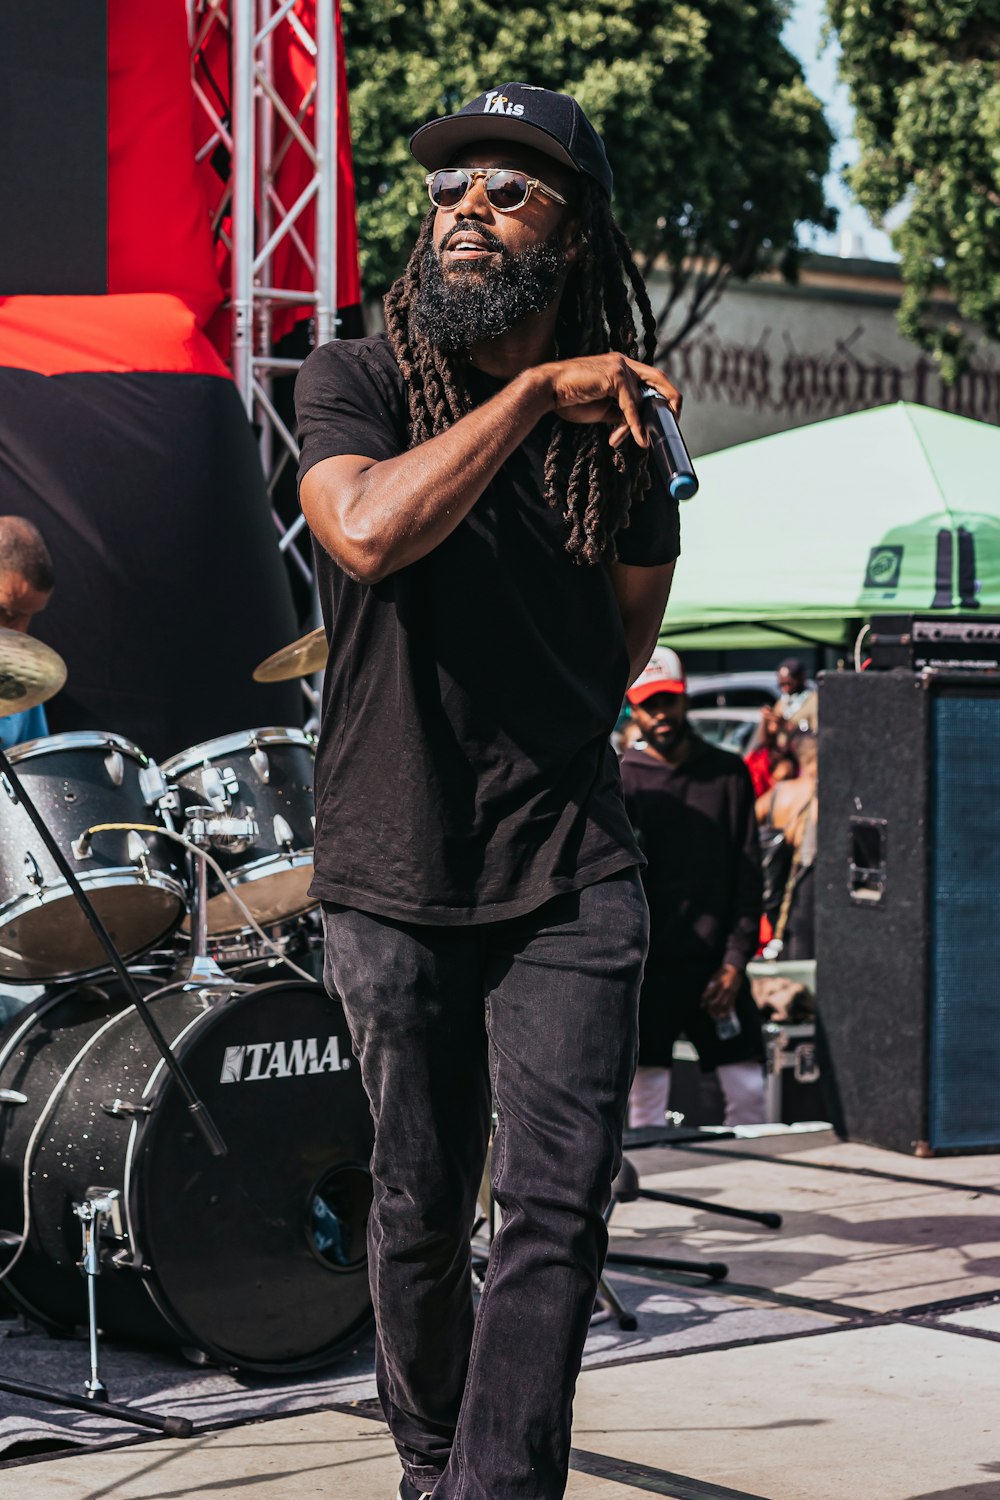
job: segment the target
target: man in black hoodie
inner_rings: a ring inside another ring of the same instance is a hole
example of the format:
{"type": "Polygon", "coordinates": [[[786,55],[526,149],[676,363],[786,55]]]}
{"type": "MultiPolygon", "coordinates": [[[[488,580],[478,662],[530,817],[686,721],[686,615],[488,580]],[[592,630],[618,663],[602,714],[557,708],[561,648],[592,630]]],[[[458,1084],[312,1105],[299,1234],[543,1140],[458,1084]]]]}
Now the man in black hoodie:
{"type": "Polygon", "coordinates": [[[660,647],[626,696],[643,737],[642,745],[625,752],[621,766],[626,806],[647,861],[642,877],[650,910],[651,938],[640,1001],[639,1066],[630,1098],[629,1125],[662,1124],[668,1101],[673,1044],[682,1032],[696,1048],[703,1071],[716,1070],[726,1099],[726,1124],[758,1123],[764,1116],[761,1026],[744,972],[757,947],[761,903],[761,875],[752,782],[740,757],[708,744],[694,732],[687,718],[686,680],[680,658],[672,651],[660,647]]]}

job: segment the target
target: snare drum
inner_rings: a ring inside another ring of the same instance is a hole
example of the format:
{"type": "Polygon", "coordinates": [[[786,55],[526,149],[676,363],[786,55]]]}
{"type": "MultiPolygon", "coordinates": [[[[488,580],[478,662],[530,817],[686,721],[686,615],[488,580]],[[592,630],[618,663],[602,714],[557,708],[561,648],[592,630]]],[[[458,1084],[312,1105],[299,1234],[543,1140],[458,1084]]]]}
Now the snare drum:
{"type": "MultiPolygon", "coordinates": [[[[86,853],[76,842],[94,824],[114,823],[171,826],[158,803],[167,789],[160,768],[128,740],[109,732],[75,732],[26,742],[8,750],[7,756],[122,955],[127,960],[160,943],[181,921],[186,903],[181,851],[172,841],[147,832],[112,831],[95,834],[86,853]]],[[[77,902],[6,779],[0,776],[0,977],[20,984],[89,976],[107,967],[107,958],[77,902]]]]}
{"type": "MultiPolygon", "coordinates": [[[[296,728],[263,728],[212,740],[175,755],[162,767],[177,792],[182,809],[211,807],[215,813],[255,821],[258,831],[252,842],[241,841],[239,850],[213,849],[214,856],[256,921],[265,927],[300,915],[318,904],[307,895],[313,872],[314,815],[313,806],[314,736],[296,728]]],[[[210,871],[207,922],[210,935],[236,933],[247,927],[246,917],[210,871]]]]}

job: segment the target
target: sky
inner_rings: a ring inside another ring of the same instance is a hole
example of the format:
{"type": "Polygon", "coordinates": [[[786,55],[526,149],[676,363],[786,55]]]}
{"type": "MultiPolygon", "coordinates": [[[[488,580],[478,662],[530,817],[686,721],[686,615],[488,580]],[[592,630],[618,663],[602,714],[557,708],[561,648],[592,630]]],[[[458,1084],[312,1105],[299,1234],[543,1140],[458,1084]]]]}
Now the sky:
{"type": "Polygon", "coordinates": [[[837,80],[838,47],[835,39],[821,50],[825,9],[824,0],[794,0],[792,11],[783,34],[785,44],[800,59],[809,86],[823,103],[827,119],[837,139],[831,157],[832,169],[826,181],[827,197],[839,213],[838,228],[833,234],[811,229],[803,231],[802,243],[812,249],[828,254],[850,253],[876,260],[898,259],[887,235],[874,226],[863,209],[855,203],[841,179],[844,168],[857,158],[857,147],[853,137],[853,115],[846,87],[837,80]]]}

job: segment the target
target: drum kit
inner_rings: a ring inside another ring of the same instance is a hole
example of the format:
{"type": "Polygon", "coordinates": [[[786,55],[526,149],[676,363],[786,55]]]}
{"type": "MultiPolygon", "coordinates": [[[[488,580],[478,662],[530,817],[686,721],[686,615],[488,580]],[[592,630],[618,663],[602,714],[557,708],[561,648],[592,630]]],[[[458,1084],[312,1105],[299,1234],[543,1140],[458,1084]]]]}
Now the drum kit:
{"type": "MultiPolygon", "coordinates": [[[[71,1331],[89,1316],[91,1378],[83,1385],[88,1399],[108,1400],[97,1366],[96,1279],[100,1276],[100,1326],[106,1332],[183,1349],[194,1357],[249,1371],[292,1372],[321,1367],[352,1343],[371,1318],[366,1251],[372,1124],[342,1009],[317,981],[318,923],[311,898],[314,738],[297,728],[263,728],[194,745],[159,766],[126,738],[105,732],[65,733],[0,751],[0,983],[37,988],[0,1031],[0,1287],[23,1313],[54,1331],[71,1331]]],[[[62,659],[38,641],[0,629],[0,708],[27,708],[52,696],[66,678],[62,659]]],[[[257,680],[276,681],[318,670],[326,658],[322,632],[314,632],[260,664],[257,680]]]]}

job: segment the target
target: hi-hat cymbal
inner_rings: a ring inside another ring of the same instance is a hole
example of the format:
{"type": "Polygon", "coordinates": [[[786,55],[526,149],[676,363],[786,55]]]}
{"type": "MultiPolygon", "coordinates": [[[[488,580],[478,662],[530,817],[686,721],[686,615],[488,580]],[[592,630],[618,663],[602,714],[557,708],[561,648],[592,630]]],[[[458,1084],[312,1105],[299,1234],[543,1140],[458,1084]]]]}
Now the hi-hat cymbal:
{"type": "Polygon", "coordinates": [[[324,669],[328,658],[328,647],[324,629],[320,627],[277,651],[257,666],[253,673],[253,680],[262,683],[274,683],[309,675],[324,669]]]}
{"type": "Polygon", "coordinates": [[[0,627],[0,715],[4,716],[28,710],[52,698],[66,683],[67,667],[60,655],[42,642],[19,632],[0,627]]]}

